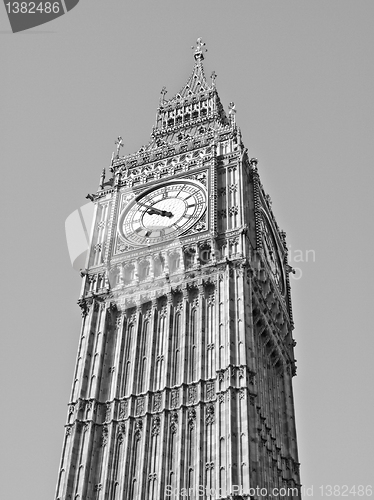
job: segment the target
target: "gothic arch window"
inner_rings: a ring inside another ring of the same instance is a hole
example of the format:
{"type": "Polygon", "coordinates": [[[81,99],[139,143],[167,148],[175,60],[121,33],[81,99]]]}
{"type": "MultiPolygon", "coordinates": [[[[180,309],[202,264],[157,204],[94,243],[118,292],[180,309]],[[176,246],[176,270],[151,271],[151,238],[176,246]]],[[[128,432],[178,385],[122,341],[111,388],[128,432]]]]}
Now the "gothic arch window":
{"type": "Polygon", "coordinates": [[[179,252],[173,252],[173,253],[169,255],[169,269],[170,273],[174,273],[178,271],[180,267],[180,256],[179,252]]]}
{"type": "Polygon", "coordinates": [[[109,277],[109,282],[111,287],[116,287],[119,283],[120,275],[120,271],[118,267],[116,266],[111,269],[110,268],[109,277]]]}
{"type": "Polygon", "coordinates": [[[200,248],[199,255],[200,262],[203,266],[203,264],[207,264],[210,260],[211,256],[211,250],[210,246],[206,245],[205,245],[200,248]]]}
{"type": "Polygon", "coordinates": [[[150,274],[150,262],[147,260],[143,260],[145,261],[141,261],[139,265],[139,278],[140,280],[144,280],[148,278],[150,274]]]}
{"type": "Polygon", "coordinates": [[[157,256],[154,260],[154,276],[157,277],[161,275],[164,271],[164,260],[162,256],[157,256]]]}
{"type": "Polygon", "coordinates": [[[188,269],[193,267],[195,260],[195,256],[196,252],[194,248],[190,247],[191,248],[186,248],[184,254],[185,263],[185,267],[188,269]]]}
{"type": "Polygon", "coordinates": [[[133,281],[135,268],[133,264],[129,264],[131,265],[126,266],[124,270],[124,282],[125,284],[129,284],[133,281]]]}

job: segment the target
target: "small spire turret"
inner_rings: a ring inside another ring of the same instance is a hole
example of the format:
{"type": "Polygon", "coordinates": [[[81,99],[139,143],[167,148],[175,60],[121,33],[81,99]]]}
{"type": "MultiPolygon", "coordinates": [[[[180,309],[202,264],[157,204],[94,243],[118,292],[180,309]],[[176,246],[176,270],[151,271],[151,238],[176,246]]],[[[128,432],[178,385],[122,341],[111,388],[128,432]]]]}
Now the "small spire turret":
{"type": "Polygon", "coordinates": [[[231,123],[235,124],[235,122],[236,108],[234,102],[230,102],[229,105],[229,116],[231,123]]]}
{"type": "Polygon", "coordinates": [[[105,168],[103,168],[100,178],[99,188],[102,190],[104,186],[105,178],[105,168]]]}

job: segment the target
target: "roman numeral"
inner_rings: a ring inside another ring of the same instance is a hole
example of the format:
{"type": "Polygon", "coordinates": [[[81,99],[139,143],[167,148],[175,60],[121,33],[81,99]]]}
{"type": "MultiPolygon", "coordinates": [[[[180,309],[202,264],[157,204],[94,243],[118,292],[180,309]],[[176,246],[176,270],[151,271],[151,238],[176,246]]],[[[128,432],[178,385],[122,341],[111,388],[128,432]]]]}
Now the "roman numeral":
{"type": "Polygon", "coordinates": [[[193,193],[191,193],[187,198],[183,199],[186,200],[192,196],[196,195],[194,194],[198,192],[196,189],[193,193]]]}

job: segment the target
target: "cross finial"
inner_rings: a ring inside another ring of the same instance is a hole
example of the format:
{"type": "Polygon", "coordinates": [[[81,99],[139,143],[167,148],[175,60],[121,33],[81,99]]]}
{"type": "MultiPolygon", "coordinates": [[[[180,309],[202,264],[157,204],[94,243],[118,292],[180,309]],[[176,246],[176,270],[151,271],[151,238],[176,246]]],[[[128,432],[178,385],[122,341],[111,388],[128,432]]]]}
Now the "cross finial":
{"type": "Polygon", "coordinates": [[[167,87],[163,86],[160,93],[161,94],[160,98],[160,102],[161,102],[165,100],[165,96],[167,92],[166,88],[167,87]]]}
{"type": "Polygon", "coordinates": [[[211,75],[212,83],[213,86],[215,86],[215,80],[217,77],[217,75],[215,71],[213,71],[211,75]]]}
{"type": "Polygon", "coordinates": [[[190,48],[195,49],[194,56],[195,60],[198,61],[202,61],[204,58],[204,54],[203,56],[204,51],[207,52],[207,50],[205,47],[206,43],[201,40],[203,39],[199,37],[197,40],[196,45],[196,47],[193,46],[190,48]]]}
{"type": "Polygon", "coordinates": [[[124,146],[123,140],[121,136],[119,136],[117,140],[116,142],[115,140],[115,144],[117,147],[117,157],[119,157],[119,154],[120,148],[124,146]]]}

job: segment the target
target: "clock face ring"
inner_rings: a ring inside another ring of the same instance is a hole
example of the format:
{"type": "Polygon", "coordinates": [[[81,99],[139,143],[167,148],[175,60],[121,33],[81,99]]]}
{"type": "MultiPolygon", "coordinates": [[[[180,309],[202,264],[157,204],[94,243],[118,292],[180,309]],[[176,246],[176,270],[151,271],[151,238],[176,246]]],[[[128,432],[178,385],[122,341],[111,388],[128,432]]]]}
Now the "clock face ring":
{"type": "Polygon", "coordinates": [[[120,216],[118,230],[121,237],[135,245],[150,245],[176,238],[192,227],[202,216],[206,209],[206,194],[203,187],[190,180],[181,180],[166,183],[139,195],[126,207],[120,216]]]}

